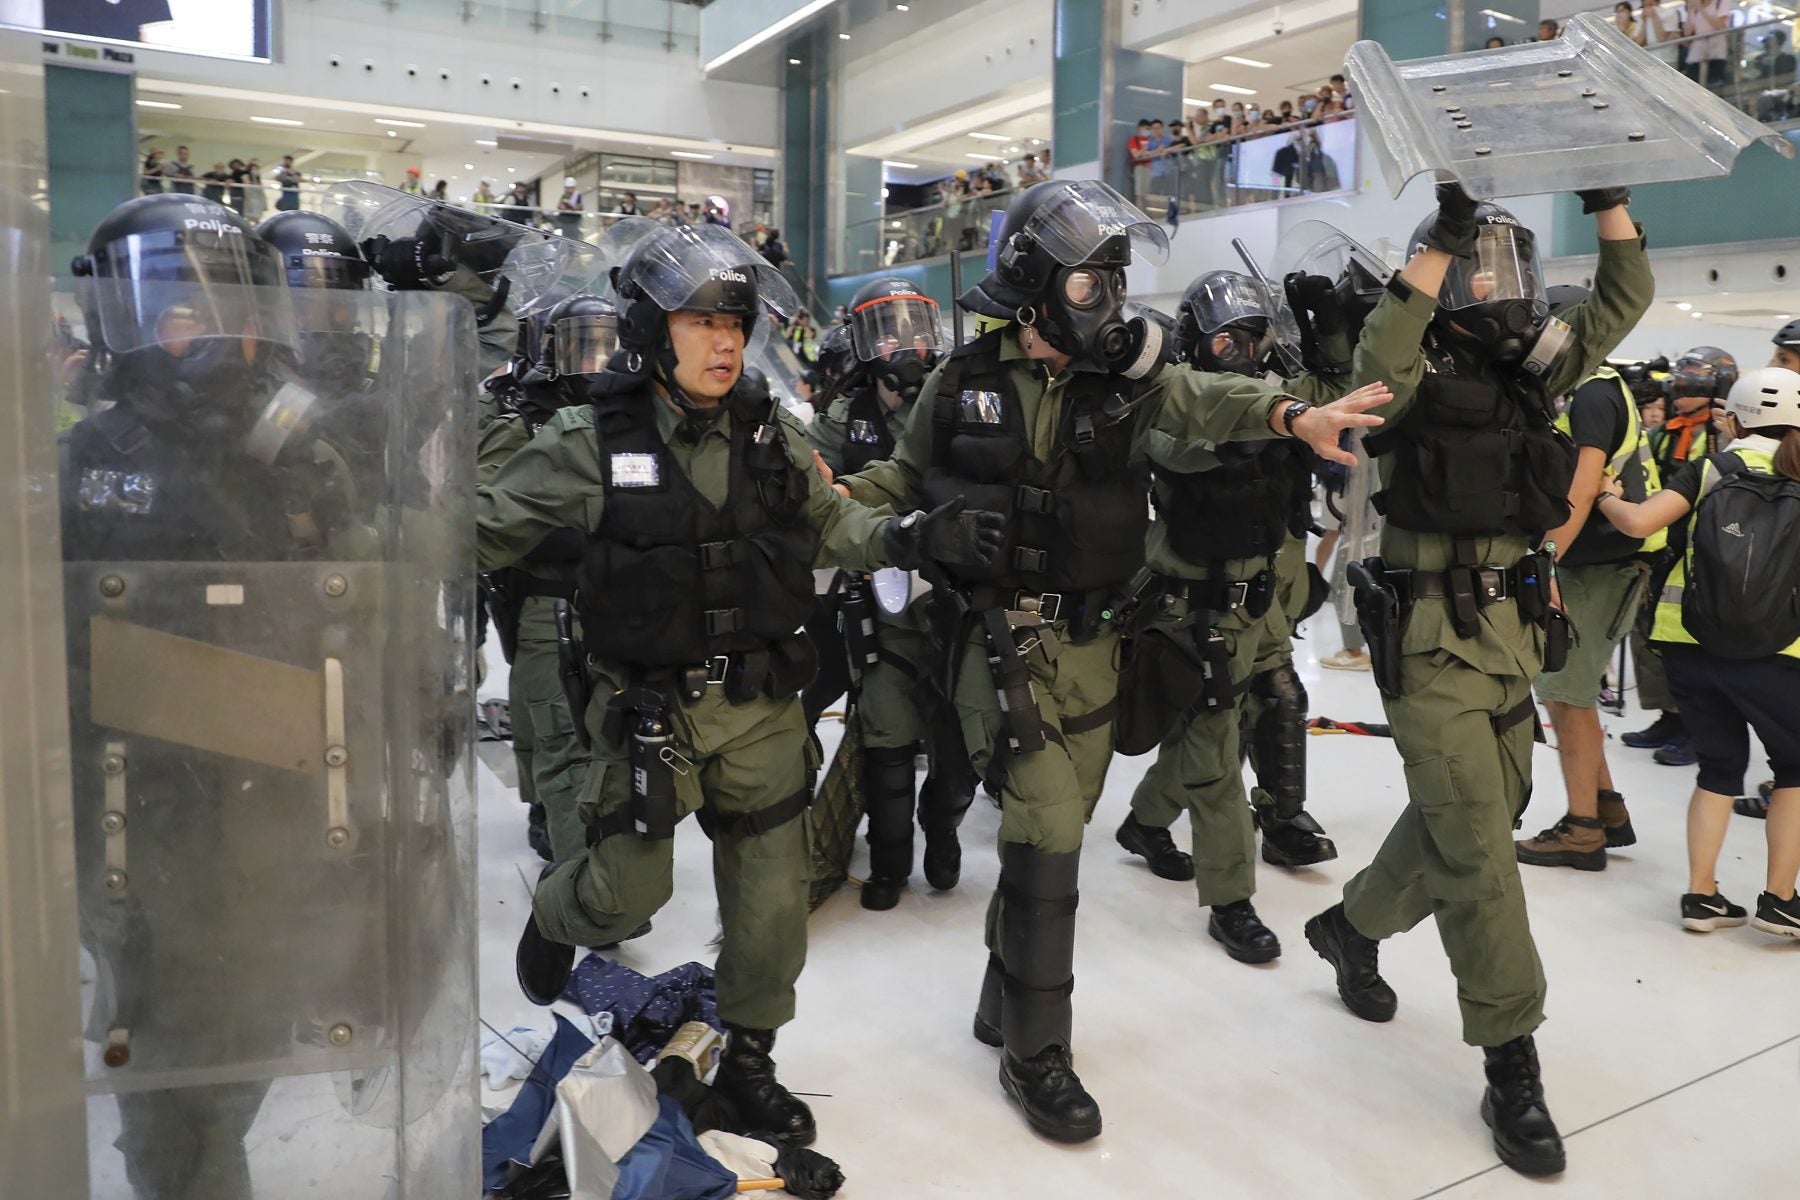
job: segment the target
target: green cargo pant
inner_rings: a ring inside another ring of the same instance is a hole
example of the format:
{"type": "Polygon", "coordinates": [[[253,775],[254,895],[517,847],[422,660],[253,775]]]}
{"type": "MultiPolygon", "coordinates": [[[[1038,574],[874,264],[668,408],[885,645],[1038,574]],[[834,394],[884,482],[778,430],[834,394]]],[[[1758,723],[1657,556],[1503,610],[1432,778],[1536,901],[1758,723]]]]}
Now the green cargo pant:
{"type": "MultiPolygon", "coordinates": [[[[1207,907],[1232,903],[1253,896],[1255,829],[1243,782],[1240,743],[1244,710],[1236,703],[1215,710],[1191,709],[1158,747],[1156,758],[1134,792],[1130,803],[1133,816],[1142,824],[1167,828],[1183,810],[1189,812],[1192,850],[1199,905],[1207,907]]],[[[1214,626],[1226,641],[1231,657],[1232,687],[1244,688],[1251,676],[1255,653],[1266,642],[1269,625],[1285,626],[1285,619],[1274,605],[1259,619],[1242,608],[1215,617],[1214,626]]],[[[1184,600],[1156,619],[1180,636],[1194,636],[1195,618],[1184,600]]]]}
{"type": "Polygon", "coordinates": [[[560,862],[583,855],[586,835],[577,809],[590,764],[590,752],[577,740],[561,679],[551,597],[530,597],[523,603],[514,662],[509,681],[515,755],[518,761],[521,799],[544,806],[547,830],[555,860],[560,862]]]}
{"type": "Polygon", "coordinates": [[[1402,695],[1384,703],[1403,762],[1409,802],[1371,863],[1346,885],[1343,904],[1351,924],[1367,937],[1382,939],[1412,928],[1433,915],[1457,982],[1466,1043],[1493,1047],[1533,1031],[1542,1021],[1546,979],[1530,931],[1512,834],[1529,794],[1535,710],[1496,733],[1495,720],[1530,702],[1531,680],[1523,675],[1491,675],[1475,669],[1444,649],[1406,654],[1402,661],[1402,695]]]}
{"type": "MultiPolygon", "coordinates": [[[[1306,539],[1290,536],[1272,562],[1275,575],[1275,601],[1257,633],[1251,677],[1260,676],[1293,660],[1292,636],[1299,623],[1299,615],[1308,600],[1309,576],[1307,569],[1306,539]]],[[[1263,714],[1267,700],[1248,688],[1239,698],[1238,728],[1245,736],[1243,750],[1260,776],[1253,739],[1247,735],[1263,714]]],[[[1250,788],[1249,800],[1257,808],[1273,808],[1274,798],[1259,782],[1250,788]]]]}
{"type": "MultiPolygon", "coordinates": [[[[1117,690],[1118,635],[1109,628],[1083,644],[1063,640],[1055,663],[1048,662],[1040,645],[1026,654],[1046,743],[1042,749],[1018,755],[1005,751],[1004,723],[989,663],[985,633],[977,626],[965,650],[956,685],[955,702],[972,765],[982,778],[991,781],[1002,773],[999,843],[1024,843],[1047,855],[1074,852],[1081,848],[1085,826],[1099,800],[1112,754],[1113,730],[1109,715],[1117,690]],[[996,745],[1004,755],[1003,772],[995,771],[996,745]]],[[[986,922],[987,946],[996,956],[1002,951],[999,891],[990,900],[986,922]]]]}
{"type": "MultiPolygon", "coordinates": [[[[755,834],[723,828],[733,817],[766,809],[804,791],[818,764],[797,697],[731,703],[716,684],[702,698],[675,710],[677,749],[684,760],[675,778],[679,810],[683,816],[704,807],[721,822],[713,840],[713,870],[724,935],[716,966],[718,1010],[723,1021],[750,1028],[775,1028],[793,1019],[796,982],[805,960],[808,889],[811,877],[808,814],[755,834]]],[[[603,839],[538,883],[533,907],[540,930],[551,940],[589,947],[617,942],[657,912],[673,896],[673,839],[647,840],[627,831],[603,839]]],[[[624,671],[601,668],[587,719],[595,738],[592,763],[580,806],[584,825],[629,806],[631,774],[628,745],[610,745],[599,737],[604,702],[623,685],[624,671]]]]}
{"type": "Polygon", "coordinates": [[[1666,672],[1661,655],[1651,646],[1642,630],[1634,627],[1629,636],[1633,667],[1636,674],[1638,704],[1644,712],[1677,713],[1679,709],[1669,689],[1666,672]]]}
{"type": "Polygon", "coordinates": [[[901,748],[922,743],[928,732],[915,695],[926,681],[928,640],[925,628],[925,604],[915,602],[898,621],[877,620],[876,629],[881,660],[864,671],[857,707],[863,745],[867,749],[901,748]]]}

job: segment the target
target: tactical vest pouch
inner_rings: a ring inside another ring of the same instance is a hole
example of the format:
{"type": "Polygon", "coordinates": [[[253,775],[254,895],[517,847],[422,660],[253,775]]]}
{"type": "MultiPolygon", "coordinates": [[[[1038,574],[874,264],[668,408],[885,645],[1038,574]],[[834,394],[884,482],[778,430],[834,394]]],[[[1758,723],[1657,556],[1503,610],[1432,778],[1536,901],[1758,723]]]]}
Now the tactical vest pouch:
{"type": "Polygon", "coordinates": [[[1187,629],[1172,631],[1161,625],[1152,624],[1122,642],[1122,663],[1119,671],[1113,745],[1118,753],[1129,756],[1141,755],[1158,747],[1179,725],[1182,715],[1199,700],[1206,683],[1206,665],[1187,629]]]}
{"type": "Polygon", "coordinates": [[[1365,560],[1353,560],[1346,567],[1346,579],[1353,589],[1359,625],[1368,644],[1374,681],[1382,695],[1392,698],[1401,695],[1401,642],[1406,613],[1402,600],[1381,558],[1373,557],[1365,560]]]}
{"type": "Polygon", "coordinates": [[[998,482],[1009,478],[1015,471],[1024,454],[1024,446],[1008,433],[1001,431],[973,433],[959,427],[950,444],[950,467],[957,475],[982,483],[998,482]]]}
{"type": "MultiPolygon", "coordinates": [[[[609,594],[606,616],[612,632],[607,641],[615,646],[656,646],[660,652],[655,659],[635,659],[646,665],[674,665],[698,662],[708,656],[703,633],[707,627],[707,604],[703,590],[691,586],[698,571],[698,548],[664,545],[636,551],[613,543],[593,542],[581,568],[580,588],[585,595],[609,594]]],[[[584,613],[584,626],[594,624],[584,613]]],[[[726,618],[714,617],[715,627],[726,618]]]]}
{"type": "Polygon", "coordinates": [[[1559,609],[1551,609],[1546,613],[1544,657],[1542,671],[1547,672],[1559,672],[1566,666],[1572,638],[1572,627],[1565,613],[1559,609]]]}
{"type": "Polygon", "coordinates": [[[1513,436],[1501,431],[1475,431],[1443,429],[1429,439],[1402,438],[1396,484],[1375,496],[1376,508],[1399,528],[1427,530],[1453,534],[1489,534],[1502,530],[1518,513],[1518,497],[1511,489],[1513,436]]]}
{"type": "Polygon", "coordinates": [[[1523,435],[1524,471],[1519,483],[1519,508],[1517,524],[1522,531],[1541,532],[1560,527],[1568,518],[1571,511],[1567,499],[1574,476],[1578,452],[1572,441],[1558,430],[1549,427],[1526,430],[1523,435]]]}

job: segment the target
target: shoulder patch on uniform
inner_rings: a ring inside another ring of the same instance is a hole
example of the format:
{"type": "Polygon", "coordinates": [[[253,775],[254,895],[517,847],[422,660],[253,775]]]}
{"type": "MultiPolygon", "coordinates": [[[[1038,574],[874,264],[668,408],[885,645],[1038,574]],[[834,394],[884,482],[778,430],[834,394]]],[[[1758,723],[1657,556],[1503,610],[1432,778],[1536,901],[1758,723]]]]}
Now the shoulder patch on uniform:
{"type": "Polygon", "coordinates": [[[577,404],[559,409],[546,424],[546,428],[553,427],[559,430],[580,430],[594,428],[594,411],[591,404],[577,404]]]}

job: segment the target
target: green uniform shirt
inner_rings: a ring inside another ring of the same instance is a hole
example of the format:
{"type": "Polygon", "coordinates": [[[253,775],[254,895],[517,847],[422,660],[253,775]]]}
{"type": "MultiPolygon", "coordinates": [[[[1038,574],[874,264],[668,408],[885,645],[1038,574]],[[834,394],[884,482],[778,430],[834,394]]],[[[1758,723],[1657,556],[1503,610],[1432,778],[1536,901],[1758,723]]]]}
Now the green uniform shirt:
{"type": "MultiPolygon", "coordinates": [[[[1549,396],[1564,395],[1593,372],[1639,320],[1654,298],[1654,281],[1641,233],[1633,240],[1601,240],[1592,295],[1562,315],[1572,330],[1573,343],[1544,383],[1549,396]]],[[[1476,669],[1495,674],[1536,674],[1536,667],[1524,668],[1511,648],[1504,648],[1491,639],[1457,637],[1451,625],[1448,605],[1440,600],[1416,604],[1406,628],[1402,649],[1408,653],[1447,648],[1476,669]]],[[[1396,427],[1410,407],[1427,370],[1421,342],[1437,305],[1431,297],[1415,292],[1394,306],[1384,297],[1396,346],[1406,336],[1414,352],[1382,374],[1395,399],[1372,412],[1386,419],[1384,430],[1396,427]]],[[[1441,571],[1455,564],[1454,539],[1447,534],[1399,529],[1388,522],[1382,536],[1382,555],[1389,567],[1441,571]]],[[[1508,535],[1479,540],[1481,562],[1504,565],[1515,563],[1532,549],[1527,537],[1508,535]]],[[[1483,610],[1489,622],[1505,622],[1509,629],[1518,622],[1515,606],[1505,605],[1483,610]]],[[[1391,480],[1397,456],[1385,455],[1377,460],[1384,486],[1391,480]]]]}
{"type": "MultiPolygon", "coordinates": [[[[1133,454],[1145,454],[1158,435],[1167,445],[1207,450],[1229,441],[1270,439],[1276,436],[1268,427],[1269,415],[1288,394],[1283,390],[1242,376],[1203,373],[1178,364],[1164,368],[1141,395],[1134,413],[1133,454]]],[[[915,407],[925,410],[919,419],[909,421],[892,457],[842,480],[856,500],[874,506],[890,503],[897,513],[922,507],[921,478],[931,459],[933,427],[928,411],[945,369],[942,363],[927,380],[915,407]]],[[[1100,370],[1082,362],[1054,377],[1049,364],[1029,357],[1018,343],[1016,327],[1006,331],[999,357],[1008,370],[1035,456],[1042,461],[1054,456],[1067,387],[1074,373],[1100,370]]]]}
{"type": "MultiPolygon", "coordinates": [[[[807,440],[835,475],[844,469],[843,453],[850,418],[849,412],[852,396],[841,394],[832,400],[826,411],[816,414],[814,419],[806,428],[807,440]]],[[[897,443],[902,436],[911,411],[916,405],[904,405],[891,410],[883,400],[880,404],[889,434],[897,443]]],[[[865,386],[873,388],[878,385],[870,383],[865,386]]]]}
{"type": "MultiPolygon", "coordinates": [[[[513,564],[557,528],[598,529],[604,506],[602,465],[592,406],[582,405],[561,409],[531,441],[511,454],[488,483],[477,490],[477,557],[479,570],[494,570],[513,564]]],[[[888,565],[880,535],[890,516],[867,509],[827,487],[810,468],[810,449],[798,420],[782,409],[778,416],[793,461],[803,468],[810,485],[802,516],[821,537],[819,564],[872,571],[888,565]]],[[[656,425],[671,458],[708,502],[720,506],[727,497],[732,415],[722,407],[692,444],[677,434],[685,419],[667,400],[655,404],[656,425]]]]}

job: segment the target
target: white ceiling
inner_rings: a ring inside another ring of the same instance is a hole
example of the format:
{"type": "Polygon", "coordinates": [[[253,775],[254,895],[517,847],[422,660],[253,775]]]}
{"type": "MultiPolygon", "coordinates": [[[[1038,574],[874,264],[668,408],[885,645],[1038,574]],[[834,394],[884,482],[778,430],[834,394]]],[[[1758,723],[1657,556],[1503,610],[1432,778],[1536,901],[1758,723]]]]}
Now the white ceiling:
{"type": "Polygon", "coordinates": [[[1278,36],[1265,31],[1260,39],[1248,40],[1223,50],[1218,39],[1196,34],[1178,40],[1180,48],[1196,50],[1205,57],[1182,55],[1189,63],[1186,74],[1186,96],[1210,102],[1216,95],[1229,103],[1237,101],[1275,107],[1283,98],[1298,101],[1299,94],[1316,91],[1333,74],[1342,73],[1346,54],[1357,35],[1356,18],[1343,17],[1303,30],[1291,30],[1278,36]],[[1224,54],[1271,64],[1265,69],[1223,61],[1224,54]],[[1220,83],[1254,90],[1254,95],[1215,91],[1211,85],[1220,83]]]}

